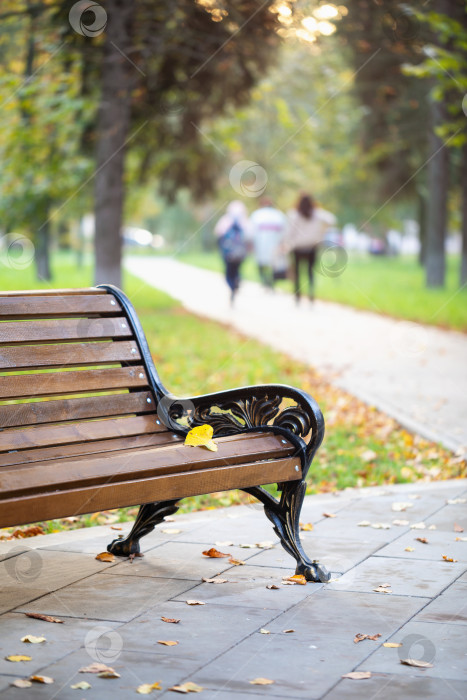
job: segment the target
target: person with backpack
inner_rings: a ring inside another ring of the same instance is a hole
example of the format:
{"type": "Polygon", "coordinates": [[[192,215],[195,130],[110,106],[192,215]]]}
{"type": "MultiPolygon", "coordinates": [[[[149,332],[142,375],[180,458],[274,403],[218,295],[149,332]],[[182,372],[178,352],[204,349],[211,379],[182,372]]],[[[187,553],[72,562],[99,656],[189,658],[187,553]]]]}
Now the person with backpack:
{"type": "Polygon", "coordinates": [[[240,284],[240,269],[248,251],[247,243],[248,227],[247,211],[245,206],[242,201],[234,200],[227,207],[226,213],[219,220],[215,228],[214,232],[217,238],[219,249],[225,265],[225,278],[230,290],[231,296],[231,303],[233,303],[240,284]]]}

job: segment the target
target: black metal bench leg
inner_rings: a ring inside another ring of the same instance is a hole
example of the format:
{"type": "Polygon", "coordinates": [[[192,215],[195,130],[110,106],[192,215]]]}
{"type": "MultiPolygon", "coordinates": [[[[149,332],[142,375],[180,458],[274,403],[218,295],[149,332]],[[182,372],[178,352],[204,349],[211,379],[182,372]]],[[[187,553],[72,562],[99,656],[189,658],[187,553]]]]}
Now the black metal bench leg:
{"type": "Polygon", "coordinates": [[[154,530],[155,526],[163,521],[164,517],[174,513],[178,510],[177,500],[171,501],[158,502],[141,505],[133,527],[129,534],[125,538],[113,540],[107,547],[108,551],[118,556],[128,556],[131,554],[137,554],[140,552],[139,539],[154,530]]]}
{"type": "Polygon", "coordinates": [[[331,574],[316,560],[311,561],[304,552],[300,539],[300,530],[299,521],[301,509],[306,490],[306,481],[294,481],[280,484],[282,492],[279,504],[269,503],[264,502],[266,515],[271,521],[284,549],[297,560],[296,574],[303,574],[308,581],[321,582],[329,581],[331,574]]]}

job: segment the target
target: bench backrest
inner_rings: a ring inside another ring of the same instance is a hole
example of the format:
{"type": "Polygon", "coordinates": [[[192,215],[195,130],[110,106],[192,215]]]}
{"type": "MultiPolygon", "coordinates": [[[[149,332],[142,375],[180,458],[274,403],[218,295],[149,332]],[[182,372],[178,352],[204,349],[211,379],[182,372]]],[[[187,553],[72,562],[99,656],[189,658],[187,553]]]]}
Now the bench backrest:
{"type": "Polygon", "coordinates": [[[0,465],[6,453],[29,448],[38,448],[152,433],[165,429],[156,415],[157,400],[152,391],[146,363],[142,357],[141,342],[134,330],[134,325],[117,297],[109,289],[89,288],[90,289],[0,293],[0,465]]]}

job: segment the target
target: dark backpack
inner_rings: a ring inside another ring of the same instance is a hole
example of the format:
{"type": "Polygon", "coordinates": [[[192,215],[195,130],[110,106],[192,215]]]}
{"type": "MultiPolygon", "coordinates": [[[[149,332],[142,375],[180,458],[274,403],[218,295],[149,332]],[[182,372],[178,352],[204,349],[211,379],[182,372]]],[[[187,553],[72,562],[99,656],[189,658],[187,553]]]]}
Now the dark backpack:
{"type": "Polygon", "coordinates": [[[242,227],[238,221],[234,220],[231,225],[223,235],[219,238],[219,246],[223,259],[228,262],[242,262],[247,254],[247,247],[244,232],[242,227]]]}

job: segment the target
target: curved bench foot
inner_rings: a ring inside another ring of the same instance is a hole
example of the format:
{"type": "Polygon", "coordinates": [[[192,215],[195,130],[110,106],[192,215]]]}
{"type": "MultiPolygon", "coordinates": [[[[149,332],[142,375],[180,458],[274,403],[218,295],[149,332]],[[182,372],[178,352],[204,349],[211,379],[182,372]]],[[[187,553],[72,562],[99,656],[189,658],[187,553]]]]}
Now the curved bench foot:
{"type": "Polygon", "coordinates": [[[118,538],[114,540],[107,546],[107,550],[117,556],[128,556],[131,554],[138,554],[140,551],[139,539],[154,530],[155,526],[163,521],[164,517],[172,514],[176,512],[178,508],[176,500],[169,501],[150,503],[141,505],[133,527],[129,534],[123,539],[118,538]]]}

